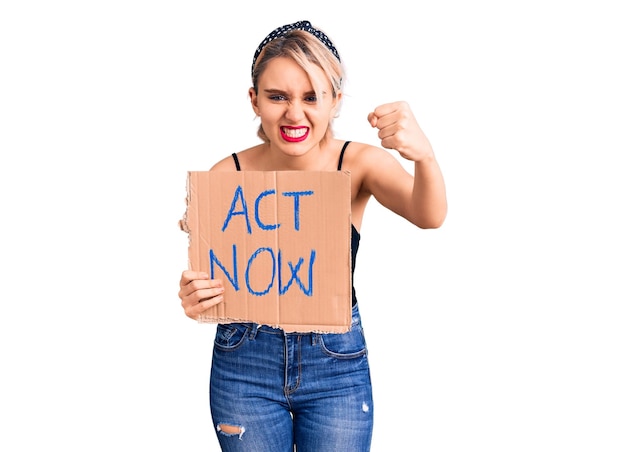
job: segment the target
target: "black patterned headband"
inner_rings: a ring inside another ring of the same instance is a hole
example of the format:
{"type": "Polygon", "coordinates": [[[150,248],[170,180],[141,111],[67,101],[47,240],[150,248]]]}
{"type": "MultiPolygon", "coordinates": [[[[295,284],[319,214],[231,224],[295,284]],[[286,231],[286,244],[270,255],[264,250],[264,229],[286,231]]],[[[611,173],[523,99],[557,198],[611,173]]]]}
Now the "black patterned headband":
{"type": "Polygon", "coordinates": [[[313,35],[327,47],[339,61],[341,61],[337,50],[327,36],[321,31],[313,27],[309,21],[299,21],[294,23],[282,26],[272,31],[261,43],[258,47],[254,55],[252,66],[252,71],[253,73],[256,61],[264,47],[273,40],[282,36],[293,30],[303,30],[313,35]]]}

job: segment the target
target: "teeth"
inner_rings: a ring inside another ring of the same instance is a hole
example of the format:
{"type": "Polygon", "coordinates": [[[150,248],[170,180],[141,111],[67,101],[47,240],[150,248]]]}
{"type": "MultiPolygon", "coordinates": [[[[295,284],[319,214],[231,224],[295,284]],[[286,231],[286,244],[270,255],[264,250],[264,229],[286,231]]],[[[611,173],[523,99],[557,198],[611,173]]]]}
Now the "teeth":
{"type": "Polygon", "coordinates": [[[284,134],[291,138],[299,138],[305,135],[307,131],[307,128],[302,128],[292,129],[284,128],[282,129],[284,134]]]}

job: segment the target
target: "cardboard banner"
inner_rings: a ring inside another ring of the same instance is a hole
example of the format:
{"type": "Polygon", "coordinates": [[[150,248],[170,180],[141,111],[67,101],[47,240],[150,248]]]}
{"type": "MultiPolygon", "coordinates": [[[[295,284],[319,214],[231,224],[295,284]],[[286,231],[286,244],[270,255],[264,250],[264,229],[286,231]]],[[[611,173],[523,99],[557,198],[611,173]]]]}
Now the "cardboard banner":
{"type": "Polygon", "coordinates": [[[352,285],[351,260],[351,211],[350,176],[349,172],[258,171],[215,172],[188,172],[187,189],[187,209],[180,226],[189,234],[189,260],[191,270],[207,272],[211,278],[222,280],[225,288],[224,301],[205,312],[199,321],[214,323],[252,322],[281,328],[287,332],[323,332],[340,333],[350,330],[352,285]]]}

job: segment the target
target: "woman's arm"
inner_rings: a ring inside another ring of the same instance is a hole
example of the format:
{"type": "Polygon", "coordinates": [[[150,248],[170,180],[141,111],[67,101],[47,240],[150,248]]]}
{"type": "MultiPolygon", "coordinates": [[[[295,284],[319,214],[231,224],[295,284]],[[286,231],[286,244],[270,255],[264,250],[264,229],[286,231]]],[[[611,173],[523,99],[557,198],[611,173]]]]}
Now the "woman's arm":
{"type": "Polygon", "coordinates": [[[364,186],[381,204],[405,218],[420,228],[437,228],[441,226],[447,214],[447,203],[445,186],[443,176],[429,141],[421,129],[407,103],[400,101],[379,106],[367,116],[372,127],[378,128],[382,147],[395,150],[404,158],[414,162],[414,175],[409,174],[394,156],[380,149],[370,148],[366,154],[364,174],[364,186]]]}

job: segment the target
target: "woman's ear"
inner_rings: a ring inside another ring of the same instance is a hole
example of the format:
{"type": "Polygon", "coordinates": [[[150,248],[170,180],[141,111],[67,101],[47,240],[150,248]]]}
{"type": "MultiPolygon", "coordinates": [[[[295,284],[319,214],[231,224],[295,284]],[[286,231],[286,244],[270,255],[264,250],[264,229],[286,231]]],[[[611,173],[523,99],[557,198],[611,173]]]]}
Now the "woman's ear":
{"type": "Polygon", "coordinates": [[[252,86],[249,90],[249,95],[252,107],[256,115],[259,116],[258,99],[257,93],[253,87],[252,86]]]}
{"type": "Polygon", "coordinates": [[[339,116],[339,112],[341,105],[342,93],[343,92],[339,91],[333,100],[333,105],[332,110],[331,112],[333,117],[336,118],[339,116]]]}

